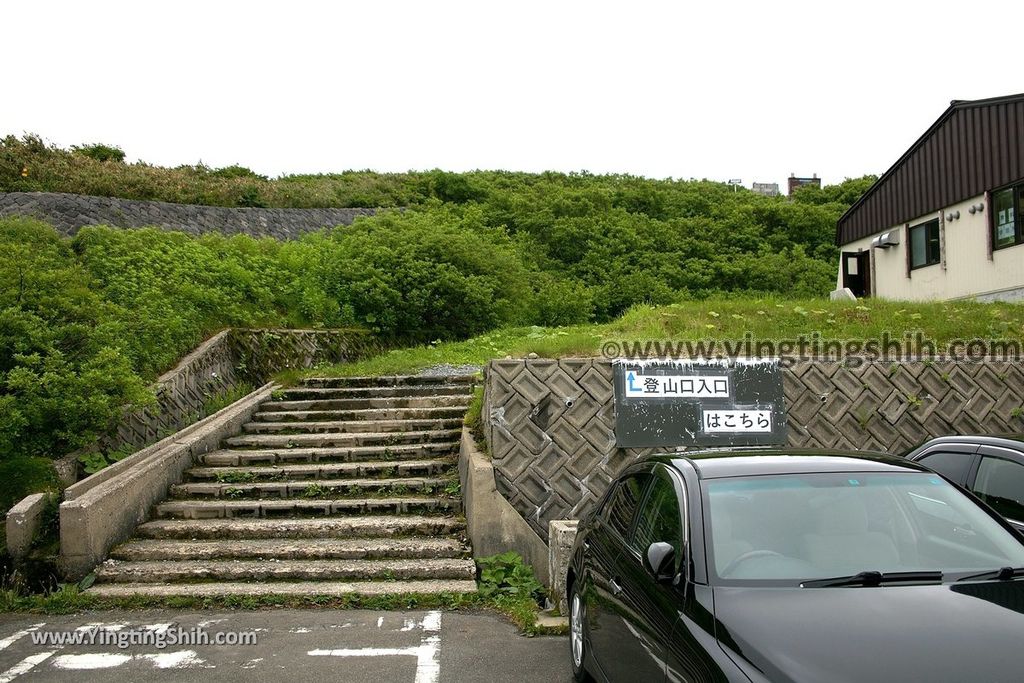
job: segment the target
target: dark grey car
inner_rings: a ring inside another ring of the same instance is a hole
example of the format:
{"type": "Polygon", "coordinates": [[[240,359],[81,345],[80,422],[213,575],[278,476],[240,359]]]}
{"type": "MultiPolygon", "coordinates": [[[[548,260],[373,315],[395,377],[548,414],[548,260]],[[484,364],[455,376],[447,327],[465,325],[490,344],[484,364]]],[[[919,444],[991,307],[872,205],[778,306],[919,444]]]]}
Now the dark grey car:
{"type": "Polygon", "coordinates": [[[1024,435],[1002,435],[998,436],[946,436],[932,439],[904,454],[905,459],[921,463],[973,493],[999,513],[1024,534],[1024,435]]]}

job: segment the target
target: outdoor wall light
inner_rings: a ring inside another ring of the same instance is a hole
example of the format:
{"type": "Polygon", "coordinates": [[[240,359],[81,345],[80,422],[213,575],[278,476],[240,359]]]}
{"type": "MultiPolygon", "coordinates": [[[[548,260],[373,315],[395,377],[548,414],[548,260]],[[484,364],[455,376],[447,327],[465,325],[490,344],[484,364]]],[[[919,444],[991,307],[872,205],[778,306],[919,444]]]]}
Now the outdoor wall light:
{"type": "Polygon", "coordinates": [[[985,203],[981,202],[977,204],[972,204],[969,210],[970,214],[980,213],[984,211],[985,203]]]}
{"type": "Polygon", "coordinates": [[[947,221],[951,221],[956,220],[960,218],[960,214],[959,210],[947,213],[946,217],[947,221]]]}

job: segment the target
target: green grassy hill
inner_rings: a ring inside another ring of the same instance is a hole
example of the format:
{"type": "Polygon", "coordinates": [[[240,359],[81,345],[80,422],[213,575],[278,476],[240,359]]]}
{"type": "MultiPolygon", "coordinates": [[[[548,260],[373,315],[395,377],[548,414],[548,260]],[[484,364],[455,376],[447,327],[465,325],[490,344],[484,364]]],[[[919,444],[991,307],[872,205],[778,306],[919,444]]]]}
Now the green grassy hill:
{"type": "Polygon", "coordinates": [[[859,354],[867,341],[887,338],[904,342],[906,333],[911,335],[911,353],[918,353],[917,336],[934,343],[939,353],[955,340],[1011,341],[1024,345],[1024,305],[1003,303],[987,304],[965,301],[951,302],[916,303],[869,300],[859,302],[746,297],[681,302],[664,306],[637,305],[619,318],[608,323],[557,327],[506,327],[463,341],[434,343],[393,350],[377,357],[304,374],[347,376],[406,373],[441,364],[482,365],[493,358],[524,357],[533,352],[544,358],[593,357],[640,348],[657,355],[657,345],[644,346],[646,342],[678,344],[691,341],[693,351],[705,350],[729,354],[727,343],[744,355],[744,341],[750,339],[756,354],[757,342],[784,342],[807,338],[809,351],[815,338],[819,339],[824,354],[826,342],[841,342],[844,353],[859,354]]]}

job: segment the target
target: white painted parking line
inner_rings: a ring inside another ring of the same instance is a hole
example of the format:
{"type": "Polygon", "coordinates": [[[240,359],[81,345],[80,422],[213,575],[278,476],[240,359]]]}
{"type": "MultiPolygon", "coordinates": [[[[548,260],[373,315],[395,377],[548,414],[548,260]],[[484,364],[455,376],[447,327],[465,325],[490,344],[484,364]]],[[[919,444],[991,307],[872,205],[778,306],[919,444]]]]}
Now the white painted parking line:
{"type": "Polygon", "coordinates": [[[0,651],[4,650],[18,640],[36,631],[43,626],[45,626],[45,622],[36,624],[26,629],[20,630],[9,636],[0,640],[0,651]]]}
{"type": "Polygon", "coordinates": [[[9,683],[24,674],[29,672],[36,666],[54,654],[54,650],[30,655],[17,664],[6,671],[0,674],[0,683],[9,683]]]}
{"type": "MultiPolygon", "coordinates": [[[[441,611],[431,611],[424,616],[417,626],[424,632],[420,645],[396,648],[369,648],[347,649],[312,650],[306,653],[310,656],[362,657],[399,656],[415,656],[417,660],[415,683],[437,683],[440,672],[440,633],[441,611]]],[[[411,630],[406,622],[401,631],[411,630]]],[[[378,629],[383,624],[383,616],[378,621],[378,629]]]]}
{"type": "Polygon", "coordinates": [[[118,653],[94,653],[61,655],[53,659],[51,663],[54,668],[66,670],[89,670],[113,668],[125,665],[132,661],[142,661],[151,663],[157,669],[179,669],[205,666],[205,661],[193,650],[182,650],[180,651],[133,655],[118,653]]]}

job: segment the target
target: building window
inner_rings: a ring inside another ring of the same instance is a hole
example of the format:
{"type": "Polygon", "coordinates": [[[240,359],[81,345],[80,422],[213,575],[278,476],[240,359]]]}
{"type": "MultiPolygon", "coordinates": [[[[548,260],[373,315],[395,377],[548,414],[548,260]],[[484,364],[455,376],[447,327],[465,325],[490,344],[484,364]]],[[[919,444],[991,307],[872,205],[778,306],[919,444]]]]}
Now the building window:
{"type": "Polygon", "coordinates": [[[939,220],[937,219],[911,227],[909,231],[910,239],[910,260],[911,270],[939,263],[940,255],[939,220]]]}
{"type": "Polygon", "coordinates": [[[997,249],[1018,244],[1024,243],[1024,221],[1021,217],[1022,196],[1024,196],[1024,185],[1003,189],[993,193],[992,200],[993,248],[997,249]]]}

